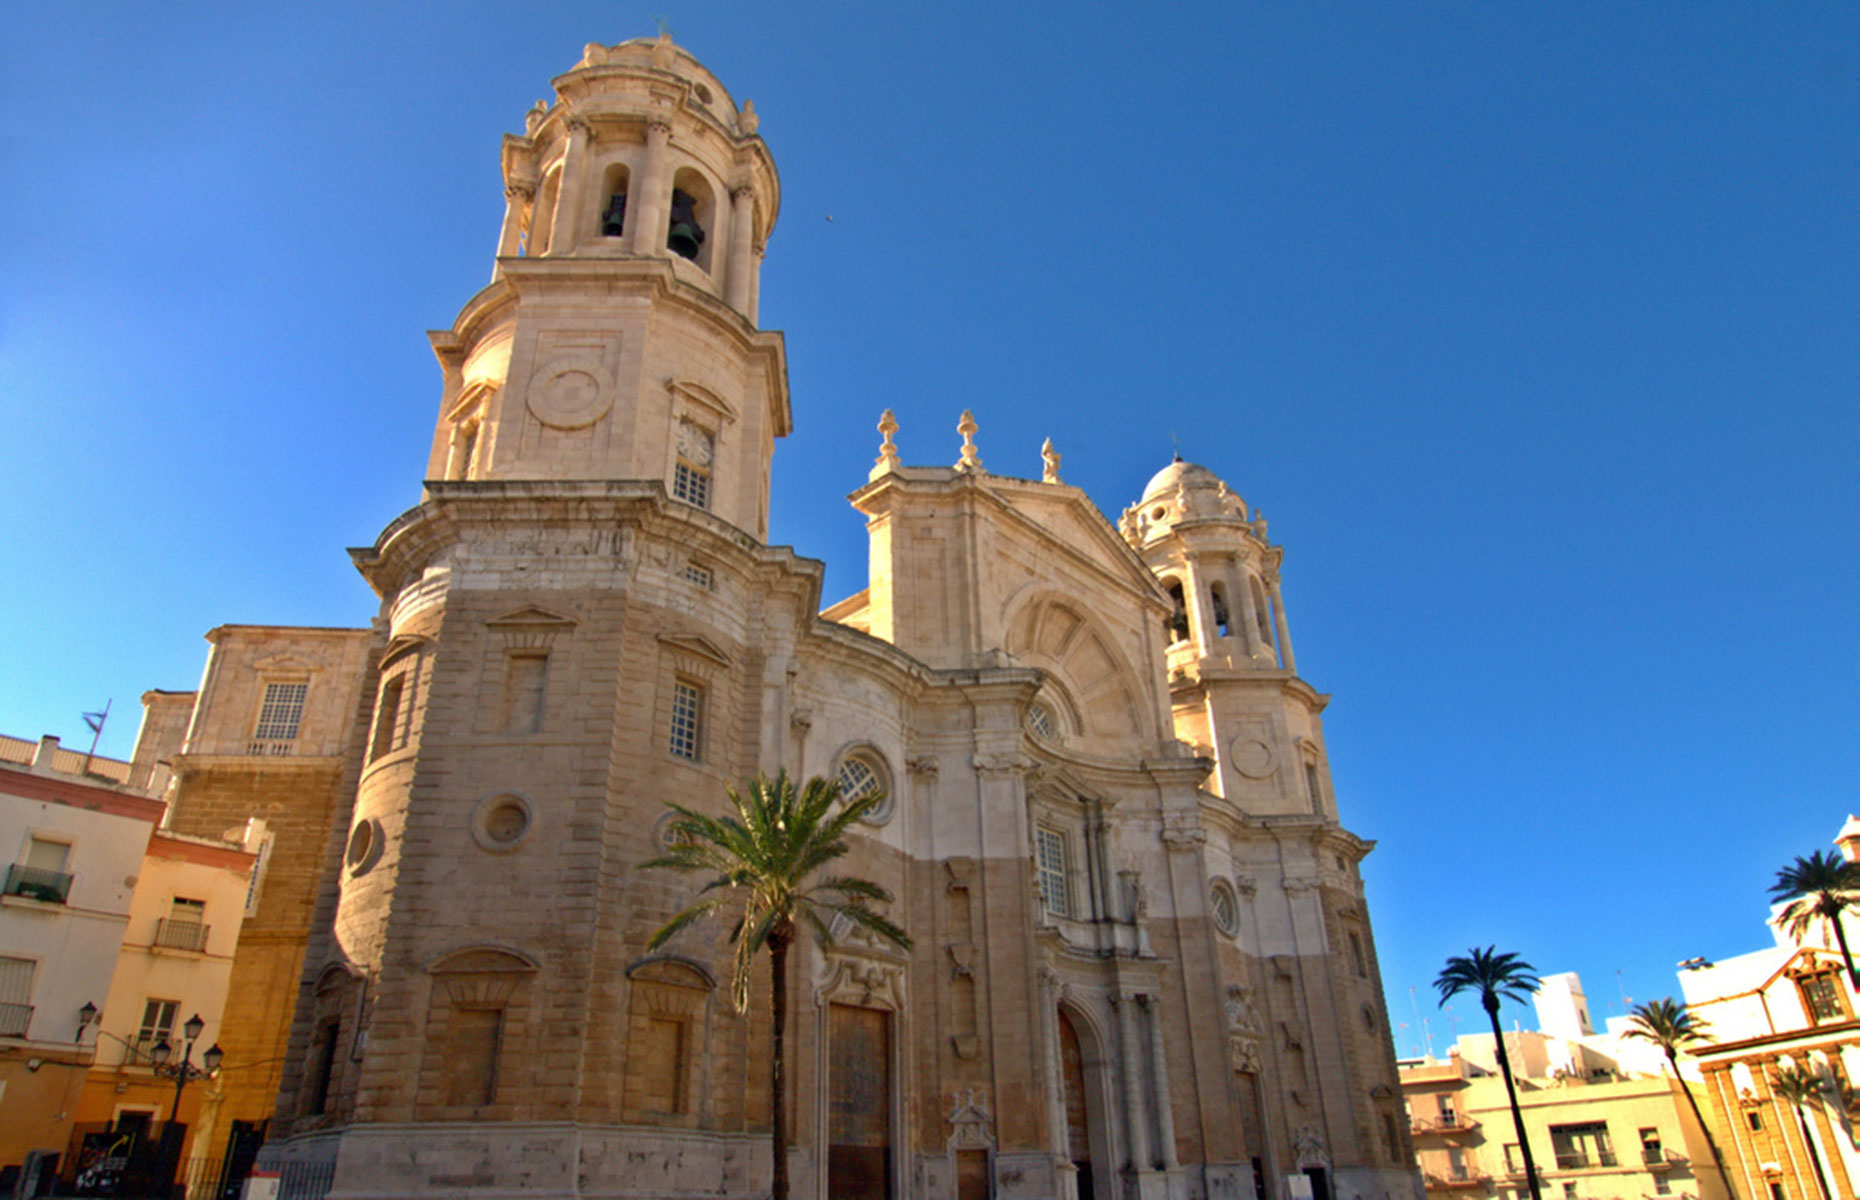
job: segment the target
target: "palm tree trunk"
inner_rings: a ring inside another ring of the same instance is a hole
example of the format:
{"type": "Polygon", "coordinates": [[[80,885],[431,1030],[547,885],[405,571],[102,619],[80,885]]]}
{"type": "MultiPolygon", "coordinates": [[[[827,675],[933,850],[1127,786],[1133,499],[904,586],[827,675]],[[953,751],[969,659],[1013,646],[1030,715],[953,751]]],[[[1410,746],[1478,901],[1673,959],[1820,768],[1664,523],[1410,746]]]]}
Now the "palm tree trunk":
{"type": "Polygon", "coordinates": [[[1680,1085],[1693,1114],[1706,1140],[1729,1200],[1739,1199],[1710,1128],[1704,1120],[1689,1085],[1680,1072],[1675,1053],[1671,1047],[1666,1047],[1666,1056],[1673,1072],[1674,1077],[1680,1085]]]}
{"type": "Polygon", "coordinates": [[[1832,1196],[1815,1140],[1810,1121],[1802,1105],[1791,1101],[1791,1105],[1797,1116],[1805,1149],[1816,1178],[1823,1200],[1832,1200],[1832,1196]]]}
{"type": "Polygon", "coordinates": [[[1498,1018],[1498,1005],[1495,1000],[1485,1005],[1495,1037],[1496,1057],[1505,1083],[1515,1130],[1519,1139],[1519,1145],[1529,1188],[1533,1200],[1542,1200],[1537,1171],[1530,1151],[1518,1101],[1511,1068],[1498,1018]]]}
{"type": "Polygon", "coordinates": [[[771,932],[768,941],[771,965],[771,1012],[773,1027],[770,1090],[773,1161],[771,1200],[789,1200],[789,1187],[787,1152],[788,1134],[785,1101],[785,1028],[787,1003],[786,988],[786,962],[790,936],[784,929],[771,932]]]}
{"type": "Polygon", "coordinates": [[[1844,931],[1841,913],[1837,911],[1833,917],[1829,918],[1829,922],[1833,927],[1836,937],[1850,981],[1856,990],[1860,992],[1860,973],[1857,973],[1844,931]]]}

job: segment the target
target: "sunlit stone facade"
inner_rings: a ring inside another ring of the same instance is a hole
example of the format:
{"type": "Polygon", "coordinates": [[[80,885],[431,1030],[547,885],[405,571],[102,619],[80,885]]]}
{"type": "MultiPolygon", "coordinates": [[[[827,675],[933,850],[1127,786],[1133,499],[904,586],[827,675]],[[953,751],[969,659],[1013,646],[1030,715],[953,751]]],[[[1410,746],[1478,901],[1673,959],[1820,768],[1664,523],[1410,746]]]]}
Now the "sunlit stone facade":
{"type": "Polygon", "coordinates": [[[730,1008],[723,928],[701,927],[659,955],[646,940],[691,894],[691,881],[636,869],[660,850],[666,800],[718,804],[725,786],[759,772],[830,775],[889,794],[845,864],[890,889],[915,950],[806,940],[791,975],[791,1170],[798,1196],[1411,1198],[1419,1195],[1358,865],[1371,846],[1338,823],[1316,691],[1295,672],[1277,548],[1255,510],[1203,467],[1167,464],[1115,528],[1060,475],[1056,453],[1038,482],[988,474],[972,439],[955,467],[905,466],[887,439],[853,503],[870,524],[870,587],[822,611],[820,564],[766,543],[772,449],[791,423],[782,336],[756,326],[760,261],[779,209],[779,182],[753,113],[685,52],[663,39],[589,48],[501,149],[508,204],[492,281],[433,342],[445,376],[423,501],[354,558],[383,601],[364,663],[295,657],[315,697],[360,697],[329,776],[345,790],[329,836],[267,1162],[285,1167],[287,1191],[358,1198],[534,1194],[593,1197],[758,1196],[770,1187],[767,1018],[730,1008]]]}

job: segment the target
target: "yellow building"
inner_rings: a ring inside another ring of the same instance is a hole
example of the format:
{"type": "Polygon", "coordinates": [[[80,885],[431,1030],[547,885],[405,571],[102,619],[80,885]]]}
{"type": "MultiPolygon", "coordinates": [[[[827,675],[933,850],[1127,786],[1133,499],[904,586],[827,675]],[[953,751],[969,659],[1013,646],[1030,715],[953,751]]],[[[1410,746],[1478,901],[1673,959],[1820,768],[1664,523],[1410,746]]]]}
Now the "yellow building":
{"type": "MultiPolygon", "coordinates": [[[[1536,1000],[1541,1025],[1560,1032],[1522,1031],[1505,1035],[1507,1055],[1516,1074],[1519,1106],[1544,1200],[1626,1200],[1670,1196],[1684,1200],[1729,1200],[1706,1137],[1677,1081],[1644,1056],[1645,1045],[1623,1040],[1618,1020],[1603,1035],[1593,1032],[1574,975],[1548,976],[1536,1000]]],[[[1462,1036],[1445,1059],[1406,1060],[1399,1066],[1418,1160],[1430,1200],[1530,1200],[1528,1180],[1491,1034],[1462,1036]]]]}

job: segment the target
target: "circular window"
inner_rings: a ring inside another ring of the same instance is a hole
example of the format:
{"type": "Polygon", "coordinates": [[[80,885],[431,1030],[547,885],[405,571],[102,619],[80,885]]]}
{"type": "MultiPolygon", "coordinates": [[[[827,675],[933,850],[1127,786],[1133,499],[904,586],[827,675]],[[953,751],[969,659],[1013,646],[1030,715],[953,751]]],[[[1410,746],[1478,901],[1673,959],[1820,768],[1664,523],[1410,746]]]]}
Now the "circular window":
{"type": "Polygon", "coordinates": [[[1027,728],[1039,736],[1050,739],[1056,737],[1058,730],[1051,709],[1041,702],[1035,702],[1028,707],[1025,720],[1027,728]]]}
{"type": "MultiPolygon", "coordinates": [[[[842,759],[837,772],[841,800],[849,804],[877,793],[886,793],[883,765],[866,753],[848,754],[842,759]]],[[[861,818],[868,823],[881,824],[890,818],[892,808],[892,799],[888,793],[861,818]]]]}
{"type": "Polygon", "coordinates": [[[377,861],[381,844],[381,837],[378,822],[370,818],[359,821],[353,829],[345,851],[344,862],[352,876],[358,876],[367,872],[377,861]]]}
{"type": "Polygon", "coordinates": [[[1239,917],[1237,900],[1231,887],[1224,881],[1217,880],[1213,885],[1211,891],[1211,911],[1217,927],[1225,934],[1231,937],[1239,933],[1239,917]]]}
{"type": "Polygon", "coordinates": [[[527,797],[514,793],[499,793],[479,803],[473,818],[472,833],[475,841],[484,849],[496,852],[513,850],[525,841],[533,826],[533,808],[527,797]]]}

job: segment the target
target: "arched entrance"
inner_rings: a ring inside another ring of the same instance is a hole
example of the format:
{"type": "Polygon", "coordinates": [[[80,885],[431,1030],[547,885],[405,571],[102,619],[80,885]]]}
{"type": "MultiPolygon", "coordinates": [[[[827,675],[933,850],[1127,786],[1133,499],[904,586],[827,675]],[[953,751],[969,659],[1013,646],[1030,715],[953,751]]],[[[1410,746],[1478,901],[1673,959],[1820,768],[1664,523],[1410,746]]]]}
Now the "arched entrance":
{"type": "Polygon", "coordinates": [[[1102,1096],[1094,1085],[1101,1077],[1102,1057],[1097,1051],[1097,1043],[1088,1024],[1083,1039],[1073,1017],[1061,1006],[1057,1019],[1068,1153],[1075,1170],[1078,1200],[1099,1200],[1102,1191],[1107,1196],[1113,1177],[1103,1121],[1102,1096]]]}

